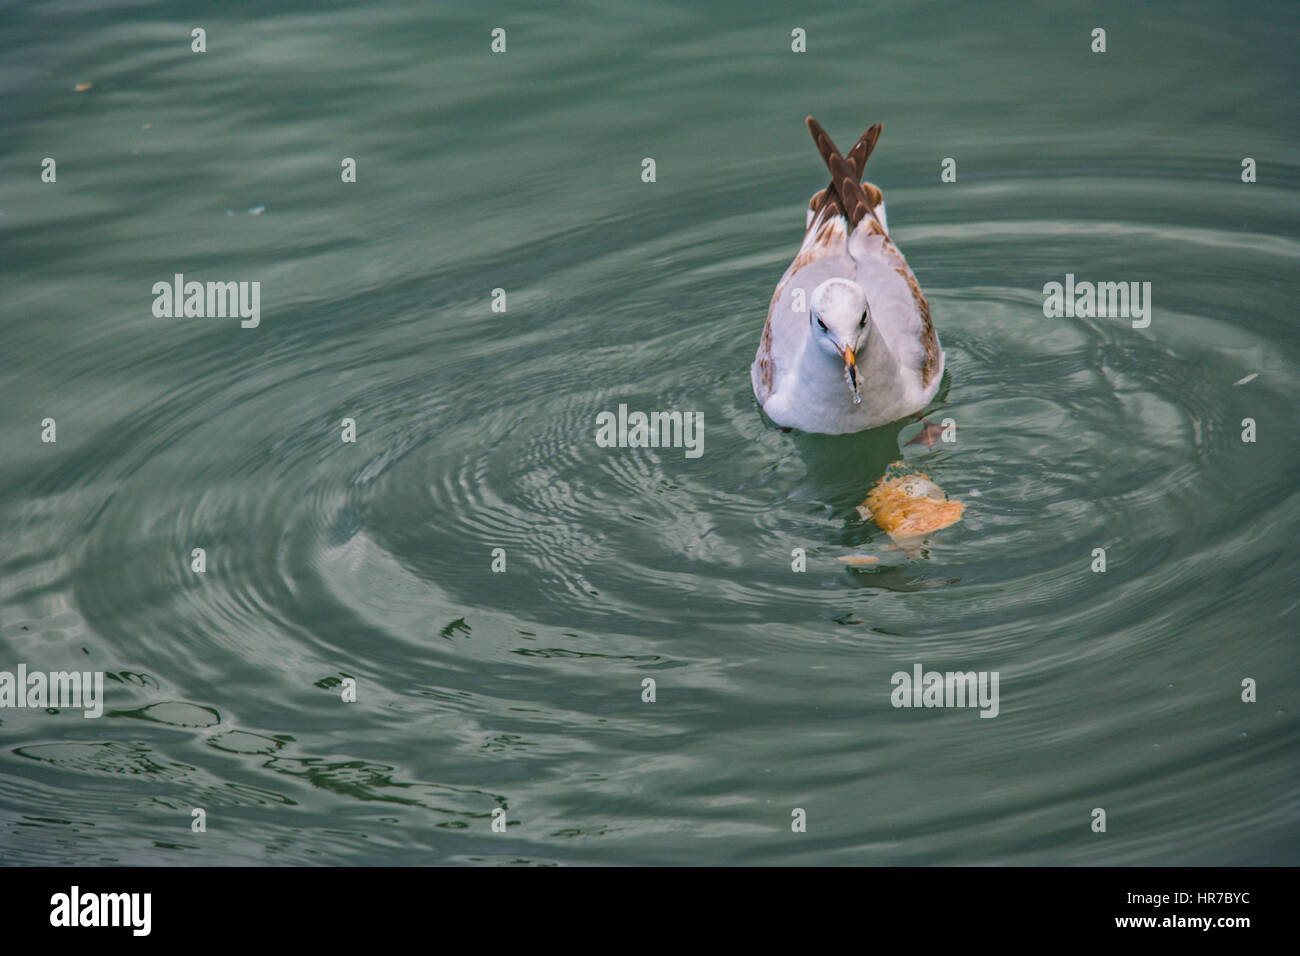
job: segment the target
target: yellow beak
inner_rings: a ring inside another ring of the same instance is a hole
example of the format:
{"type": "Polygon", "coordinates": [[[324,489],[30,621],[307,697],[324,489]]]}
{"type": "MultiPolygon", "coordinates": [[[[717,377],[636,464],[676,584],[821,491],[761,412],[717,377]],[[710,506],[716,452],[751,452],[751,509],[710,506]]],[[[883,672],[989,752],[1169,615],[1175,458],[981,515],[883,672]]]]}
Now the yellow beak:
{"type": "Polygon", "coordinates": [[[846,347],[843,354],[846,366],[856,368],[856,361],[854,349],[851,347],[846,347]]]}

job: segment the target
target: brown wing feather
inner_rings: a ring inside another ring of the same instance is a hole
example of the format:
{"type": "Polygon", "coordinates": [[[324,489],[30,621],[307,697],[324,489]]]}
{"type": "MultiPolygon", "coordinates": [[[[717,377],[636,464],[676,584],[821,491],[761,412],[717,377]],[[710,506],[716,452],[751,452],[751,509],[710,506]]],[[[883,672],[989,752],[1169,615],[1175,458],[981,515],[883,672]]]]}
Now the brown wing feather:
{"type": "MultiPolygon", "coordinates": [[[[807,127],[827,167],[831,169],[833,161],[839,154],[833,142],[824,129],[812,116],[806,118],[807,127]]],[[[844,206],[840,201],[833,177],[831,183],[823,190],[815,195],[810,205],[814,214],[820,212],[825,205],[832,205],[832,214],[845,215],[844,206]]]]}
{"type": "Polygon", "coordinates": [[[865,170],[866,164],[877,143],[883,128],[882,124],[876,124],[864,132],[846,158],[854,168],[856,181],[860,181],[865,170]]]}
{"type": "Polygon", "coordinates": [[[874,219],[872,199],[879,195],[879,191],[872,187],[870,195],[859,185],[866,163],[874,149],[883,128],[881,124],[875,124],[862,134],[846,159],[840,155],[835,145],[820,123],[810,116],[806,118],[807,127],[832,176],[832,182],[826,189],[814,195],[809,206],[816,215],[827,203],[834,207],[833,212],[845,216],[852,228],[869,215],[874,219]]]}

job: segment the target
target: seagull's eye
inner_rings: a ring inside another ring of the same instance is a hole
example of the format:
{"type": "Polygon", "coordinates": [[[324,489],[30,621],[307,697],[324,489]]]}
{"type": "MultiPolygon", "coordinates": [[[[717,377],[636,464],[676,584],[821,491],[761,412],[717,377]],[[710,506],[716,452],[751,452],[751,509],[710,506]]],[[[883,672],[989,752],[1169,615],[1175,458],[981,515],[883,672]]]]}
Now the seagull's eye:
{"type": "Polygon", "coordinates": [[[867,317],[866,310],[862,314],[860,321],[860,327],[865,326],[867,317]]]}
{"type": "Polygon", "coordinates": [[[820,317],[817,317],[817,322],[820,327],[823,331],[828,331],[828,328],[824,322],[820,317]]]}

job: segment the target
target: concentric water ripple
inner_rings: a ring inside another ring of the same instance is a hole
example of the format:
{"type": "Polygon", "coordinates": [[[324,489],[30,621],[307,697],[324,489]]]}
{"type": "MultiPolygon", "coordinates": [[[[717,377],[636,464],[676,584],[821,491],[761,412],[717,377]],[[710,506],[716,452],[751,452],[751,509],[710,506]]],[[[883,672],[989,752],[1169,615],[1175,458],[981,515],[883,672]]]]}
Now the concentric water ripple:
{"type": "MultiPolygon", "coordinates": [[[[914,49],[882,45],[879,62],[907,81],[865,108],[845,48],[833,46],[818,75],[776,77],[754,37],[786,21],[708,26],[708,62],[690,32],[665,27],[647,55],[641,22],[626,11],[572,41],[557,33],[491,78],[467,51],[436,57],[437,84],[387,46],[339,81],[334,108],[253,107],[265,77],[210,74],[202,102],[191,79],[140,80],[141,55],[114,32],[85,51],[97,98],[16,113],[2,141],[31,153],[58,134],[85,145],[77,184],[39,208],[18,186],[0,186],[0,208],[12,209],[5,328],[17,361],[0,373],[6,410],[0,665],[105,672],[105,717],[90,721],[68,708],[0,710],[0,859],[5,862],[1294,863],[1297,831],[1295,589],[1297,347],[1291,314],[1299,252],[1293,134],[1261,98],[1204,98],[1228,153],[1185,148],[1207,115],[1115,104],[1107,123],[1146,137],[1123,151],[1057,118],[1118,94],[1113,79],[1054,69],[1031,85],[1020,59],[975,108],[950,88],[977,49],[915,83],[914,49]],[[915,424],[832,438],[772,429],[756,408],[747,376],[771,290],[797,245],[807,194],[824,183],[797,121],[812,109],[845,138],[879,117],[888,126],[871,173],[888,194],[890,226],[928,294],[949,370],[930,419],[955,421],[957,442],[910,446],[915,424]],[[854,509],[887,465],[903,457],[968,506],[962,521],[908,553],[854,509]],[[265,281],[261,328],[151,320],[147,289],[176,271],[265,281]],[[1000,715],[891,708],[891,674],[914,666],[1001,673],[1000,715]],[[1152,321],[1044,318],[1042,286],[1069,273],[1083,280],[1152,282],[1152,321]],[[702,413],[704,449],[599,447],[596,416],[619,409],[702,413]],[[312,185],[318,167],[336,177],[335,151],[368,148],[361,180],[341,196],[312,185]],[[1242,149],[1267,158],[1269,175],[1248,188],[1235,175],[1242,149]],[[937,157],[960,153],[958,184],[937,182],[937,157]],[[813,826],[791,841],[790,808],[807,807],[813,826]],[[1114,821],[1104,839],[1087,828],[1097,805],[1114,821]],[[58,419],[57,444],[34,441],[44,416],[58,419]],[[659,181],[638,181],[645,155],[659,158],[659,181]],[[1240,702],[1242,678],[1259,680],[1259,703],[1240,702]],[[211,833],[191,832],[193,808],[206,808],[211,833]],[[201,153],[220,133],[232,159],[201,153]]],[[[294,46],[301,19],[269,20],[251,60],[307,96],[321,56],[346,62],[376,27],[338,10],[294,46]]],[[[842,10],[818,22],[828,39],[860,27],[842,10]]],[[[389,20],[418,34],[420,12],[384,3],[389,20]]],[[[1042,59],[1013,27],[994,43],[1042,59]]]]}

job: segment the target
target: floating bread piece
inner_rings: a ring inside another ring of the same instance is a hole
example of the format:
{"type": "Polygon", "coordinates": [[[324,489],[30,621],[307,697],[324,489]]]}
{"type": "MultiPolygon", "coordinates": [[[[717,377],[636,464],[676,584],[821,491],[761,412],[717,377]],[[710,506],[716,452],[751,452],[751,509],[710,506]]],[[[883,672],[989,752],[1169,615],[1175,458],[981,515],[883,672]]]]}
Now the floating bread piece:
{"type": "Polygon", "coordinates": [[[964,509],[963,503],[948,500],[942,489],[923,472],[912,471],[902,461],[891,464],[881,478],[868,494],[865,502],[858,509],[864,518],[873,520],[895,540],[917,538],[949,526],[960,520],[964,509]]]}
{"type": "Polygon", "coordinates": [[[880,559],[869,555],[863,555],[853,554],[855,555],[840,556],[836,559],[852,566],[869,565],[879,563],[880,559]]]}

